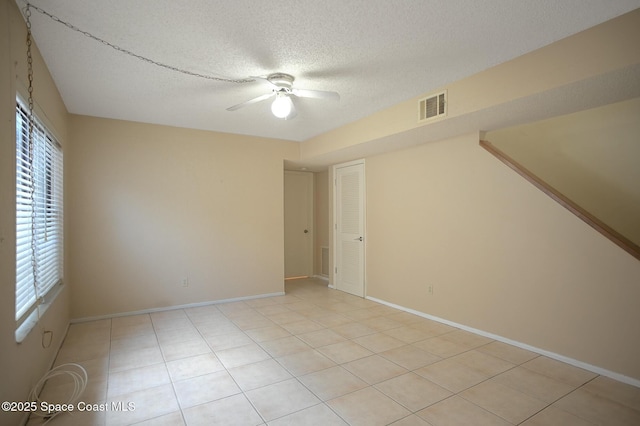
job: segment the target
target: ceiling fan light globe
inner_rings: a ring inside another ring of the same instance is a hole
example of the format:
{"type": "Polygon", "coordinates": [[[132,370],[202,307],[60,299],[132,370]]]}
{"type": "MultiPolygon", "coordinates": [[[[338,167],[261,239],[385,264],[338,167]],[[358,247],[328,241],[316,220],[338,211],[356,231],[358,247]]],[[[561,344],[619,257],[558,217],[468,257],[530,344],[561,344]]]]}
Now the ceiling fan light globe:
{"type": "Polygon", "coordinates": [[[293,109],[293,104],[289,96],[282,96],[278,95],[272,104],[271,109],[274,116],[278,118],[285,119],[290,116],[293,109]]]}

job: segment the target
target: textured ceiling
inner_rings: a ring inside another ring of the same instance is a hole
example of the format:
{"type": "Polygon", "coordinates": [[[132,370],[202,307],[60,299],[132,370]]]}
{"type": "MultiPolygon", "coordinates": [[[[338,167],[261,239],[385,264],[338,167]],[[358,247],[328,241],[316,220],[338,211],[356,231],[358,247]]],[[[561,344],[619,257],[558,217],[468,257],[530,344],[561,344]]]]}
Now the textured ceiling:
{"type": "Polygon", "coordinates": [[[293,87],[340,92],[340,102],[312,99],[295,99],[298,117],[285,121],[272,117],[268,100],[230,113],[226,108],[270,91],[264,82],[238,83],[221,82],[177,73],[133,58],[72,30],[34,10],[31,17],[33,34],[69,111],[76,114],[302,141],[390,106],[471,75],[640,7],[639,0],[548,0],[526,1],[500,0],[331,0],[319,1],[177,0],[54,0],[32,0],[32,4],[81,29],[118,46],[164,64],[197,73],[235,79],[284,71],[297,77],[293,87]]]}

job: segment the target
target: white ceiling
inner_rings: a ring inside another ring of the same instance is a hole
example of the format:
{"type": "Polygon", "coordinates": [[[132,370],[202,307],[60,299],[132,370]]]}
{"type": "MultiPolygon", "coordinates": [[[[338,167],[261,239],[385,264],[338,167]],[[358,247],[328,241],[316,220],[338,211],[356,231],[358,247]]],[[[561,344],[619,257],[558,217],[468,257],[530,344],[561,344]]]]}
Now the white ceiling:
{"type": "Polygon", "coordinates": [[[196,73],[237,79],[283,71],[295,76],[294,88],[339,91],[342,100],[295,99],[298,115],[294,120],[278,120],[270,114],[270,101],[258,103],[230,113],[226,108],[270,91],[264,82],[241,83],[221,82],[177,73],[123,54],[32,10],[32,32],[70,113],[200,129],[302,141],[418,95],[426,93],[640,7],[640,0],[547,0],[525,1],[501,0],[305,0],[292,1],[224,0],[119,0],[97,1],[75,0],[32,0],[32,4],[84,31],[147,58],[196,73]]]}

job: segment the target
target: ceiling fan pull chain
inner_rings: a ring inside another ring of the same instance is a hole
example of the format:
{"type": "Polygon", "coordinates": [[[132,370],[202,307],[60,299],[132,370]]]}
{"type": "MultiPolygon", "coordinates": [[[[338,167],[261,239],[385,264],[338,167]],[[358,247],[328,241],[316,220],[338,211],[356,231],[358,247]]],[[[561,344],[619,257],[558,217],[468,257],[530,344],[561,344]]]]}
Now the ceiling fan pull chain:
{"type": "Polygon", "coordinates": [[[192,76],[216,81],[241,84],[242,83],[249,83],[255,81],[254,79],[236,79],[221,77],[217,77],[198,73],[186,70],[170,65],[165,64],[148,58],[111,43],[77,27],[38,7],[28,2],[26,4],[25,14],[30,13],[30,9],[33,9],[52,20],[65,26],[70,29],[111,48],[117,51],[135,58],[153,65],[167,69],[176,72],[192,76]]]}
{"type": "MultiPolygon", "coordinates": [[[[29,199],[31,206],[31,239],[30,243],[31,255],[31,265],[33,277],[33,289],[36,300],[40,300],[39,290],[38,286],[40,281],[39,270],[36,255],[35,257],[37,241],[36,236],[37,232],[36,227],[36,211],[35,190],[36,186],[34,182],[33,171],[35,156],[34,134],[35,128],[33,87],[34,77],[32,47],[33,41],[31,29],[31,13],[30,6],[28,3],[25,12],[27,33],[26,42],[27,69],[28,89],[28,140],[27,144],[28,148],[28,162],[30,170],[29,187],[29,199]]],[[[40,318],[40,310],[37,308],[38,321],[40,318]]]]}

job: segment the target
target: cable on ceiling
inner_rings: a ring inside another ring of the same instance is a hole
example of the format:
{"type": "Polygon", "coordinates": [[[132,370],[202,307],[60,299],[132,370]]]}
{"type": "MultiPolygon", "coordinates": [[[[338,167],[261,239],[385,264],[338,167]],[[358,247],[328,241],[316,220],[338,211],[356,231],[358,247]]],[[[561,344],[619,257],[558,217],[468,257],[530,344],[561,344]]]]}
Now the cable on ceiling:
{"type": "Polygon", "coordinates": [[[256,81],[252,79],[237,79],[208,75],[186,70],[170,65],[165,64],[135,53],[105,40],[77,27],[70,23],[63,20],[41,8],[27,2],[25,10],[32,9],[56,22],[65,26],[70,29],[113,49],[119,52],[156,66],[187,75],[216,81],[241,84],[256,81]]]}

